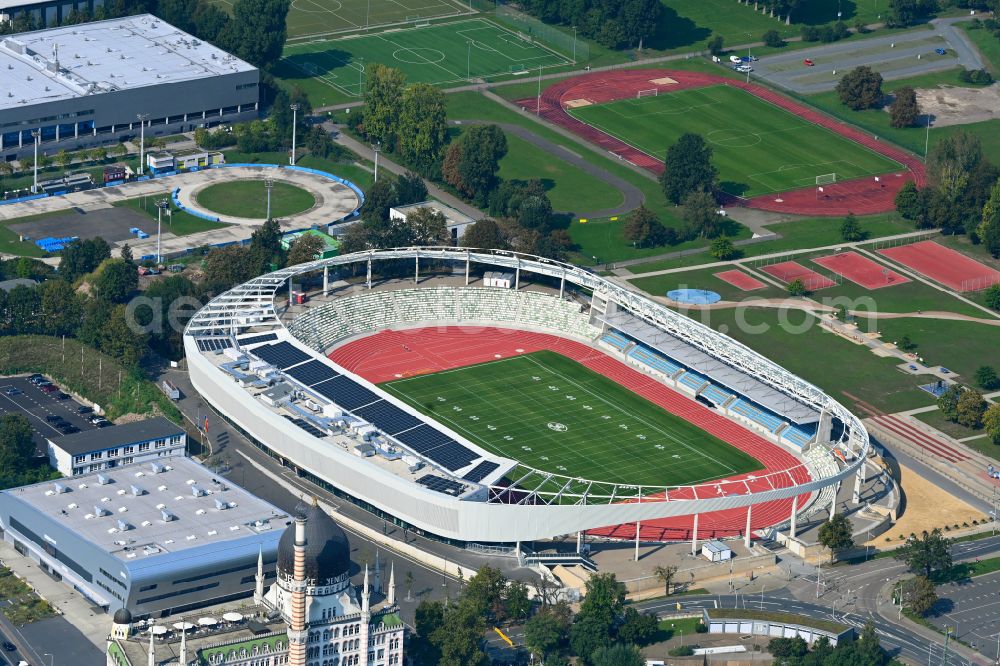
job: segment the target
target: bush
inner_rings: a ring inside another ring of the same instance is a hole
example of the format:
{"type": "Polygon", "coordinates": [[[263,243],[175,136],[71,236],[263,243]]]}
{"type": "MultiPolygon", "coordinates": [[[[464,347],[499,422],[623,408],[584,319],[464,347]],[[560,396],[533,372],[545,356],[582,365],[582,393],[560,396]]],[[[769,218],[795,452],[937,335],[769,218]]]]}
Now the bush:
{"type": "Polygon", "coordinates": [[[696,626],[696,633],[707,633],[708,631],[708,626],[703,622],[699,622],[696,626]]]}
{"type": "Polygon", "coordinates": [[[773,29],[765,32],[762,37],[764,44],[769,47],[778,48],[785,46],[785,42],[778,31],[773,29]]]}
{"type": "Polygon", "coordinates": [[[678,657],[683,656],[692,656],[694,653],[694,648],[689,645],[682,645],[669,650],[669,655],[678,657]]]}
{"type": "Polygon", "coordinates": [[[720,35],[716,35],[707,42],[707,46],[711,54],[715,56],[718,56],[722,54],[724,49],[724,38],[720,35]]]}
{"type": "Polygon", "coordinates": [[[987,70],[983,69],[972,70],[964,69],[959,75],[960,80],[966,83],[983,86],[991,84],[994,80],[992,75],[987,70]]]}
{"type": "Polygon", "coordinates": [[[807,25],[802,27],[801,32],[802,40],[806,42],[816,42],[820,40],[820,30],[814,26],[809,26],[807,25]]]}

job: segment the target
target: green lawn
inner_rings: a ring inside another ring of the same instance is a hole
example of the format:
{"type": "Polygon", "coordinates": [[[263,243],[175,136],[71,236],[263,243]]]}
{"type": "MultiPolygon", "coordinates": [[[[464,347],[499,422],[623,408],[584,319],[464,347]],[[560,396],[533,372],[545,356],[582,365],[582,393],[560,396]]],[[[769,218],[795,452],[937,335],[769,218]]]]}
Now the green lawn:
{"type": "Polygon", "coordinates": [[[547,472],[601,481],[650,486],[697,483],[761,468],[758,461],[588,368],[554,352],[543,351],[472,366],[388,382],[382,388],[488,450],[547,472]]]}
{"type": "Polygon", "coordinates": [[[631,280],[631,284],[655,296],[664,296],[670,290],[684,288],[706,289],[719,293],[723,300],[740,301],[750,298],[780,298],[788,296],[787,290],[769,285],[762,289],[751,291],[744,291],[714,276],[715,273],[736,268],[735,266],[726,266],[700,269],[647,277],[631,280]]]}
{"type": "MultiPolygon", "coordinates": [[[[939,311],[950,312],[976,317],[989,318],[988,314],[948,294],[916,280],[874,290],[870,290],[844,278],[841,284],[816,292],[814,296],[817,300],[832,299],[849,299],[844,303],[850,310],[866,310],[873,309],[877,312],[907,313],[939,311]]],[[[799,260],[802,264],[825,275],[830,275],[829,271],[811,261],[799,260]]],[[[824,251],[823,255],[831,254],[824,251]]]]}
{"type": "Polygon", "coordinates": [[[752,196],[814,185],[816,176],[835,172],[840,180],[893,171],[899,164],[823,128],[816,126],[739,89],[721,85],[673,92],[656,96],[581,107],[571,110],[571,115],[653,156],[660,157],[685,131],[702,135],[712,145],[714,165],[719,169],[720,189],[739,196],[752,196]]]}
{"type": "Polygon", "coordinates": [[[995,77],[1000,76],[1000,40],[989,31],[982,27],[974,28],[972,22],[959,24],[987,62],[988,69],[995,77]]]}
{"type": "MultiPolygon", "coordinates": [[[[947,420],[939,410],[924,412],[913,415],[914,418],[956,439],[960,439],[984,434],[983,429],[974,429],[966,427],[954,422],[947,420]]],[[[995,457],[1000,453],[1000,448],[985,440],[984,441],[997,450],[991,454],[995,457]]]]}
{"type": "Polygon", "coordinates": [[[931,395],[917,388],[918,384],[927,382],[905,374],[895,368],[896,360],[875,357],[868,349],[845,340],[820,328],[816,319],[805,313],[761,308],[745,307],[733,310],[687,311],[688,315],[724,332],[803,378],[813,383],[850,408],[858,409],[855,397],[885,411],[893,412],[928,405],[934,401],[931,395]]]}
{"type": "Polygon", "coordinates": [[[363,70],[366,63],[380,63],[397,68],[406,76],[408,82],[420,82],[443,86],[465,83],[471,79],[505,77],[520,71],[535,71],[567,64],[568,59],[539,42],[523,40],[514,33],[486,19],[474,18],[465,20],[333,40],[322,40],[286,46],[282,59],[274,72],[278,77],[291,81],[301,80],[303,87],[312,97],[317,85],[331,88],[342,95],[359,97],[363,89],[363,70]]]}
{"type": "MultiPolygon", "coordinates": [[[[838,218],[820,217],[822,218],[805,218],[766,225],[769,230],[779,233],[782,237],[778,239],[745,245],[740,248],[744,257],[751,257],[778,252],[835,245],[843,241],[840,232],[842,219],[838,218]]],[[[863,230],[867,233],[869,238],[875,238],[913,231],[912,223],[902,219],[894,212],[858,218],[863,230]]],[[[674,258],[654,261],[628,267],[632,273],[640,274],[649,272],[715,262],[716,259],[705,251],[700,253],[674,258]]]]}
{"type": "Polygon", "coordinates": [[[504,179],[526,180],[539,179],[544,186],[555,210],[576,213],[612,208],[621,204],[624,199],[619,191],[603,183],[593,176],[512,134],[507,133],[508,152],[501,162],[500,176],[504,179]]]}
{"type": "MultiPolygon", "coordinates": [[[[263,180],[242,180],[213,184],[198,192],[196,197],[198,204],[211,211],[224,216],[258,219],[265,219],[267,215],[267,192],[263,180]]],[[[304,189],[281,181],[274,181],[270,196],[270,211],[273,218],[291,216],[310,209],[316,204],[314,196],[304,189]]]]}
{"type": "MultiPolygon", "coordinates": [[[[163,216],[163,231],[172,233],[176,236],[183,236],[204,231],[216,229],[227,226],[226,224],[207,220],[190,214],[175,207],[171,203],[170,208],[171,214],[163,216]]],[[[160,194],[140,197],[113,202],[112,206],[128,208],[145,215],[154,220],[157,220],[157,209],[154,202],[161,199],[170,200],[170,192],[164,192],[160,194]]]]}
{"type": "MultiPolygon", "coordinates": [[[[353,162],[341,162],[311,155],[307,155],[298,159],[296,164],[300,166],[322,170],[350,180],[364,191],[373,184],[373,173],[371,167],[353,162]]],[[[278,164],[287,164],[288,155],[282,152],[244,153],[234,150],[224,151],[227,163],[278,164]]],[[[389,171],[384,171],[385,177],[394,177],[389,171]]]]}

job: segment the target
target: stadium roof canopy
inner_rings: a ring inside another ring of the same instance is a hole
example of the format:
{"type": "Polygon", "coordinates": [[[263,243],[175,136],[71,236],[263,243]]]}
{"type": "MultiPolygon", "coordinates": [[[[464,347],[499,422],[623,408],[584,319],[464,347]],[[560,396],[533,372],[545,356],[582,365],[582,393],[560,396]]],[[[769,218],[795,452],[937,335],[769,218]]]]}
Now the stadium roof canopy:
{"type": "Polygon", "coordinates": [[[802,403],[744,372],[729,365],[679,338],[672,335],[625,312],[619,312],[611,315],[598,315],[601,319],[639,340],[643,341],[694,371],[705,375],[713,381],[738,393],[767,409],[798,424],[818,422],[819,415],[816,409],[802,403]]]}
{"type": "Polygon", "coordinates": [[[222,50],[198,39],[149,14],[61,27],[0,37],[0,69],[3,73],[3,85],[0,91],[0,110],[103,93],[212,77],[229,73],[255,70],[253,66],[222,50]]]}

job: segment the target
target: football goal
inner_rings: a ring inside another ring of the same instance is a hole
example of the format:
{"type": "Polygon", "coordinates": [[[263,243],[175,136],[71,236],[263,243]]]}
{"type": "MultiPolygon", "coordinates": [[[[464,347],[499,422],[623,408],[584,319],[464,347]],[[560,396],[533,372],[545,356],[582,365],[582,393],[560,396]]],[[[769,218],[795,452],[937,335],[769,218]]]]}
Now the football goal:
{"type": "Polygon", "coordinates": [[[658,89],[653,88],[655,89],[639,90],[637,93],[637,98],[650,97],[654,97],[658,95],[658,89]]]}
{"type": "Polygon", "coordinates": [[[836,173],[831,173],[829,174],[817,175],[815,178],[815,182],[816,186],[819,186],[833,184],[837,182],[836,173]]]}

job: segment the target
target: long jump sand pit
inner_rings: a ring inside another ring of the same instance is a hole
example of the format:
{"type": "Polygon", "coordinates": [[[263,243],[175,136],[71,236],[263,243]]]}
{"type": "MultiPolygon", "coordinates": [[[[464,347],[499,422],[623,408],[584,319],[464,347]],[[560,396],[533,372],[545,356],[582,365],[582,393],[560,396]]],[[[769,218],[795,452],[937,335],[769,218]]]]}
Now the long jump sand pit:
{"type": "Polygon", "coordinates": [[[900,465],[901,485],[906,498],[905,511],[896,523],[883,535],[873,539],[868,544],[874,547],[899,544],[912,533],[920,535],[921,531],[947,527],[954,529],[954,525],[970,524],[974,520],[982,522],[987,517],[967,503],[944,491],[906,466],[900,465]]]}
{"type": "Polygon", "coordinates": [[[670,77],[663,77],[649,80],[649,82],[657,86],[662,85],[677,85],[678,81],[670,77]]]}

